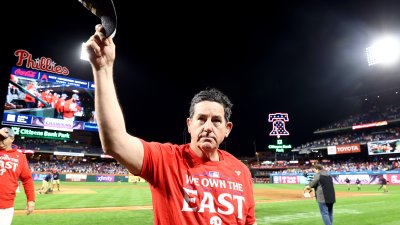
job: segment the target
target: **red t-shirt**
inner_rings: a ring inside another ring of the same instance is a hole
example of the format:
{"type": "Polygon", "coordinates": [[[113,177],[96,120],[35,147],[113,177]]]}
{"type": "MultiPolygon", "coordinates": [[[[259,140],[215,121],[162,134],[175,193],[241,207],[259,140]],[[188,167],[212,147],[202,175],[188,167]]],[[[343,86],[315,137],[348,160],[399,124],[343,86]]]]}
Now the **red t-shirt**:
{"type": "Polygon", "coordinates": [[[24,188],[25,193],[27,197],[27,201],[35,201],[34,185],[31,173],[25,155],[19,151],[15,149],[7,151],[5,150],[0,150],[0,209],[9,208],[14,206],[14,202],[16,194],[16,190],[18,186],[18,178],[22,181],[24,188]]]}
{"type": "Polygon", "coordinates": [[[74,117],[74,113],[80,111],[81,107],[76,104],[72,99],[70,99],[65,102],[63,114],[64,118],[70,118],[74,117]]]}
{"type": "Polygon", "coordinates": [[[227,152],[222,150],[218,150],[220,161],[210,161],[207,159],[198,157],[190,148],[190,144],[180,145],[174,145],[169,143],[163,144],[152,142],[146,142],[142,140],[144,148],[144,158],[142,170],[140,175],[151,184],[151,188],[154,213],[154,225],[173,225],[180,224],[184,225],[231,224],[251,224],[255,223],[255,205],[253,194],[252,178],[249,170],[243,163],[227,152]]]}
{"type": "MultiPolygon", "coordinates": [[[[28,84],[26,88],[26,90],[35,95],[35,85],[33,84],[28,84]]],[[[35,98],[28,94],[26,94],[25,97],[25,102],[36,102],[35,98]]]]}

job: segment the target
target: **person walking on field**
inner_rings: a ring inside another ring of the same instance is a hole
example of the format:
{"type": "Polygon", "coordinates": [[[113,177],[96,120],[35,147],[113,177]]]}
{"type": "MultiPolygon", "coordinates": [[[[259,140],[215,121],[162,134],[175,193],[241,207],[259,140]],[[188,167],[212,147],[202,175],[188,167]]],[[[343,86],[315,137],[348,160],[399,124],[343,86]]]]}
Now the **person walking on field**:
{"type": "MultiPolygon", "coordinates": [[[[219,149],[220,144],[230,135],[233,125],[230,120],[232,104],[228,97],[216,89],[208,89],[198,92],[192,99],[186,125],[191,138],[190,143],[179,145],[168,143],[151,142],[131,135],[126,131],[122,110],[119,104],[114,84],[113,68],[115,57],[115,47],[112,38],[105,38],[101,25],[97,25],[95,34],[89,38],[85,45],[88,51],[89,57],[93,72],[95,85],[95,108],[102,148],[106,153],[111,155],[122,164],[133,174],[142,177],[150,184],[154,213],[154,225],[220,225],[225,224],[256,225],[252,178],[249,170],[242,162],[226,151],[219,149]],[[211,191],[210,184],[214,184],[211,191]]],[[[138,109],[145,110],[137,105],[138,109]]],[[[133,101],[135,96],[131,96],[133,101]]]]}
{"type": "Polygon", "coordinates": [[[12,144],[15,138],[14,132],[9,128],[5,127],[0,129],[0,225],[9,225],[12,223],[14,212],[14,202],[16,195],[16,191],[18,187],[18,179],[21,179],[24,190],[27,199],[26,210],[27,215],[31,214],[34,210],[35,206],[35,199],[34,184],[27,160],[24,154],[15,148],[12,148],[12,144]]]}
{"type": "Polygon", "coordinates": [[[347,185],[348,191],[350,191],[350,180],[347,176],[345,180],[345,181],[347,185]]]}
{"type": "Polygon", "coordinates": [[[361,182],[358,177],[355,182],[357,186],[358,191],[361,191],[361,182]]]}
{"type": "Polygon", "coordinates": [[[387,193],[388,192],[387,187],[387,181],[383,176],[383,174],[380,179],[381,186],[380,186],[378,190],[381,190],[383,187],[384,193],[387,193]]]}
{"type": "Polygon", "coordinates": [[[305,188],[306,191],[314,187],[315,191],[315,195],[320,211],[323,221],[325,225],[333,225],[333,206],[336,201],[335,192],[333,181],[332,177],[328,175],[328,173],[321,164],[314,165],[315,174],[313,179],[305,188]]]}

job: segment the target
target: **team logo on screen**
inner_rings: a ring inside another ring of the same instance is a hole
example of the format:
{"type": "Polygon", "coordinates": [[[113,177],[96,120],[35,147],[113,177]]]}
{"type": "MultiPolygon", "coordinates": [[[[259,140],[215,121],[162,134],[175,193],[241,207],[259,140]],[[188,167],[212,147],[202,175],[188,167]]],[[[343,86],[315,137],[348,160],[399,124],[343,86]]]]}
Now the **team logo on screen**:
{"type": "Polygon", "coordinates": [[[285,127],[285,122],[288,122],[289,120],[288,114],[286,113],[272,113],[274,114],[269,114],[268,122],[272,122],[273,127],[271,133],[270,131],[270,136],[277,136],[277,138],[280,138],[280,136],[288,136],[289,134],[285,127]]]}

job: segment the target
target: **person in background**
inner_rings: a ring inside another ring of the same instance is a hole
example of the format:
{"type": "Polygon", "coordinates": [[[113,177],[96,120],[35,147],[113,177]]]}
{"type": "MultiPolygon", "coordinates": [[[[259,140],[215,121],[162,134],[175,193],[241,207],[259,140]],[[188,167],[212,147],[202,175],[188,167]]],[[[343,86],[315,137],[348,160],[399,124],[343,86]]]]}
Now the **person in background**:
{"type": "Polygon", "coordinates": [[[355,182],[357,186],[357,190],[360,191],[361,191],[361,182],[358,177],[355,182]]]}
{"type": "Polygon", "coordinates": [[[49,193],[49,189],[51,188],[52,177],[52,173],[50,172],[48,172],[42,181],[42,185],[40,189],[39,190],[39,194],[47,194],[49,193]]]}
{"type": "Polygon", "coordinates": [[[26,87],[26,90],[31,94],[26,94],[24,100],[26,104],[26,108],[35,108],[36,104],[36,100],[32,95],[36,96],[36,97],[40,94],[37,91],[36,86],[36,82],[32,81],[30,81],[26,87]]]}
{"type": "Polygon", "coordinates": [[[111,155],[122,164],[133,174],[142,177],[150,184],[154,213],[154,225],[228,224],[255,225],[256,221],[252,179],[250,171],[242,162],[226,151],[219,149],[220,144],[230,135],[233,125],[230,119],[233,105],[227,96],[217,89],[209,88],[199,92],[193,96],[189,109],[189,114],[186,120],[186,126],[191,138],[190,143],[180,145],[168,143],[151,142],[131,135],[127,132],[122,110],[119,104],[113,80],[113,68],[115,57],[115,46],[111,37],[105,38],[101,25],[97,25],[95,34],[89,38],[85,45],[88,52],[96,86],[95,93],[95,110],[98,123],[100,139],[105,153],[111,155]],[[211,190],[206,182],[215,184],[211,190]]]}
{"type": "Polygon", "coordinates": [[[328,175],[328,173],[321,164],[314,165],[315,174],[313,178],[305,188],[306,191],[314,187],[315,191],[315,195],[320,211],[323,221],[325,225],[333,225],[333,206],[336,201],[335,192],[333,181],[332,177],[328,175]]]}
{"type": "Polygon", "coordinates": [[[66,99],[68,96],[67,94],[63,93],[62,93],[60,98],[57,101],[56,106],[55,104],[55,108],[56,114],[57,112],[56,118],[63,119],[64,107],[66,100],[66,99]]]}
{"type": "Polygon", "coordinates": [[[58,169],[53,169],[52,172],[53,177],[52,184],[52,190],[54,190],[55,186],[56,184],[57,186],[58,191],[60,191],[60,181],[59,176],[60,176],[57,170],[58,169]]]}
{"type": "MultiPolygon", "coordinates": [[[[10,83],[9,83],[7,95],[6,99],[6,103],[16,104],[16,102],[14,101],[18,100],[19,91],[18,88],[10,83]]],[[[18,79],[17,76],[11,74],[10,76],[10,80],[14,82],[14,83],[18,83],[18,79]]]]}
{"type": "Polygon", "coordinates": [[[16,191],[18,187],[18,179],[21,180],[27,200],[26,209],[27,215],[31,214],[34,210],[35,206],[35,199],[34,184],[29,166],[25,155],[16,148],[12,148],[12,144],[15,138],[14,132],[9,127],[4,127],[0,129],[0,202],[0,225],[9,225],[12,223],[14,212],[14,202],[16,195],[16,191]]]}
{"type": "Polygon", "coordinates": [[[91,114],[91,116],[89,120],[87,121],[90,123],[97,123],[96,115],[95,111],[92,111],[91,114]]]}
{"type": "Polygon", "coordinates": [[[22,182],[20,181],[18,181],[18,186],[16,192],[19,193],[21,192],[21,186],[22,182]]]}
{"type": "Polygon", "coordinates": [[[58,93],[54,92],[51,98],[51,103],[50,103],[52,108],[55,108],[58,101],[60,97],[60,95],[58,93]]]}
{"type": "Polygon", "coordinates": [[[65,120],[69,120],[74,121],[75,119],[75,113],[79,112],[81,111],[81,107],[82,106],[78,105],[79,99],[79,95],[77,94],[73,94],[71,98],[72,99],[67,100],[65,103],[63,111],[63,117],[65,120]]]}
{"type": "Polygon", "coordinates": [[[387,181],[384,177],[383,174],[380,179],[381,186],[377,189],[380,190],[383,188],[385,194],[386,193],[388,192],[387,185],[387,181]]]}
{"type": "Polygon", "coordinates": [[[345,182],[347,185],[348,191],[350,191],[350,179],[347,177],[346,176],[345,182]]]}
{"type": "MultiPolygon", "coordinates": [[[[47,96],[51,96],[50,90],[48,89],[45,90],[40,92],[39,95],[41,99],[42,101],[43,99],[43,101],[48,103],[49,97],[47,96]]],[[[38,102],[38,108],[43,108],[45,106],[42,102],[38,102]]]]}

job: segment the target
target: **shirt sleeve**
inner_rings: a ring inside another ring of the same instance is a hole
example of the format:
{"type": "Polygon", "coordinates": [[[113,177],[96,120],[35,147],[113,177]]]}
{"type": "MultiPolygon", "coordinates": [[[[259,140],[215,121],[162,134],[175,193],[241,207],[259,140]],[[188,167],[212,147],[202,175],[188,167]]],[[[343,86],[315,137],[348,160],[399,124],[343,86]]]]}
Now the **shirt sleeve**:
{"type": "Polygon", "coordinates": [[[22,163],[22,170],[19,178],[22,182],[26,196],[27,196],[27,201],[35,201],[34,183],[32,177],[31,171],[30,171],[28,163],[26,158],[25,155],[21,154],[23,156],[22,159],[23,159],[21,163],[22,163]]]}
{"type": "Polygon", "coordinates": [[[318,186],[319,178],[320,180],[320,175],[319,173],[315,173],[315,174],[312,181],[309,181],[311,182],[307,185],[312,188],[316,188],[318,186]]]}
{"type": "Polygon", "coordinates": [[[173,145],[168,143],[148,142],[141,140],[144,148],[144,156],[142,169],[140,173],[140,177],[144,178],[148,182],[156,187],[159,183],[164,184],[164,180],[166,171],[168,168],[168,162],[173,154],[173,145]]]}

